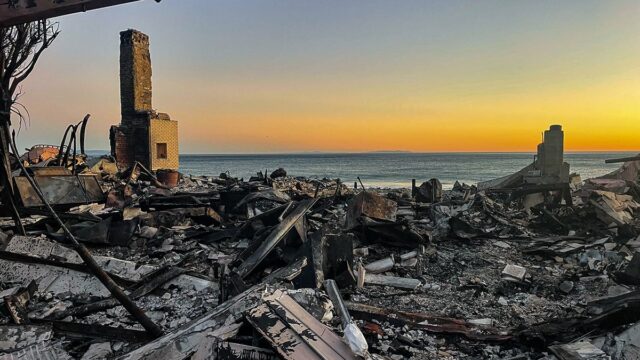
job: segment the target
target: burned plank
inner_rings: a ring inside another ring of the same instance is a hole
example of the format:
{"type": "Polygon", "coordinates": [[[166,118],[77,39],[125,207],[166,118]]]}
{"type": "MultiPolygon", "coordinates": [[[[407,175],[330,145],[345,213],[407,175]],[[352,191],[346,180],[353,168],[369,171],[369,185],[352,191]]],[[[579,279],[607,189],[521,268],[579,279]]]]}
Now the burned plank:
{"type": "Polygon", "coordinates": [[[302,216],[304,216],[315,203],[316,199],[302,200],[281,223],[276,226],[276,227],[260,245],[258,249],[245,260],[235,271],[243,278],[249,275],[275,247],[295,225],[302,216]]]}
{"type": "Polygon", "coordinates": [[[349,347],[334,333],[307,312],[289,296],[277,289],[274,293],[264,297],[264,303],[251,310],[247,315],[247,319],[261,335],[267,339],[281,356],[286,359],[355,359],[355,356],[349,347]]]}
{"type": "Polygon", "coordinates": [[[144,331],[112,327],[98,324],[88,324],[59,321],[46,321],[51,324],[54,332],[62,336],[69,338],[85,339],[86,338],[123,341],[137,343],[141,343],[149,341],[154,338],[144,331]]]}

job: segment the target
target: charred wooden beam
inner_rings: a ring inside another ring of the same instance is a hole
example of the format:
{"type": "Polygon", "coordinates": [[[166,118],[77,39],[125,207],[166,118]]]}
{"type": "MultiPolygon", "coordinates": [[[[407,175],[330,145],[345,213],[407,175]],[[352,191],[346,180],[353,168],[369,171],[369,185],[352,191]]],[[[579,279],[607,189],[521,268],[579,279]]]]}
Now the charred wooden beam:
{"type": "Polygon", "coordinates": [[[243,278],[250,274],[264,259],[296,224],[310,209],[315,203],[317,199],[309,199],[300,202],[291,212],[269,235],[262,243],[259,248],[244,261],[235,271],[243,278]]]}
{"type": "Polygon", "coordinates": [[[636,156],[611,159],[604,160],[606,161],[604,162],[608,164],[615,163],[620,163],[634,161],[640,161],[640,155],[636,156]]]}

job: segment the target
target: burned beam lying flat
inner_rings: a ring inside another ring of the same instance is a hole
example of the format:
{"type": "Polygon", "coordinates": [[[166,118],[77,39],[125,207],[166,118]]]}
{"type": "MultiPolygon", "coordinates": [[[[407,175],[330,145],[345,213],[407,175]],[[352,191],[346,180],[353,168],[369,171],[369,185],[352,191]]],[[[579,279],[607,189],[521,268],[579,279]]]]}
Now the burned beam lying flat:
{"type": "Polygon", "coordinates": [[[4,1],[0,6],[0,27],[5,27],[69,14],[91,10],[133,2],[139,0],[70,0],[62,1],[40,0],[16,0],[12,1],[4,1]]]}
{"type": "Polygon", "coordinates": [[[609,164],[614,163],[619,163],[633,161],[640,161],[640,155],[636,156],[612,159],[609,159],[605,160],[605,163],[609,164]]]}
{"type": "Polygon", "coordinates": [[[46,321],[52,325],[54,332],[67,338],[74,338],[83,339],[89,337],[94,339],[115,340],[137,343],[143,343],[152,340],[152,338],[147,332],[138,330],[119,328],[95,324],[88,324],[59,321],[46,321]]]}
{"type": "Polygon", "coordinates": [[[469,339],[483,341],[503,341],[510,340],[513,336],[501,334],[497,329],[477,329],[465,320],[448,318],[440,316],[427,314],[390,310],[369,305],[350,302],[346,302],[346,307],[354,317],[364,319],[370,321],[374,319],[381,321],[387,321],[402,326],[406,325],[411,328],[418,329],[428,332],[438,334],[456,334],[465,336],[469,339]]]}

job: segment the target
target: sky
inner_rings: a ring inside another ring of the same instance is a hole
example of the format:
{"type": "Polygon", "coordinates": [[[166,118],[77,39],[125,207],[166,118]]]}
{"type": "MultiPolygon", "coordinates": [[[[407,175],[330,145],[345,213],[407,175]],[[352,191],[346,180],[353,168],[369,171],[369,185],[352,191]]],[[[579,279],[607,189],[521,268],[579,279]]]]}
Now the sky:
{"type": "Polygon", "coordinates": [[[153,70],[153,106],[179,122],[180,153],[268,153],[322,151],[351,152],[396,150],[430,152],[453,151],[534,151],[543,131],[551,124],[563,124],[567,151],[640,150],[640,1],[566,1],[348,0],[163,0],[138,2],[59,18],[61,33],[22,88],[21,103],[29,109],[30,122],[19,130],[20,147],[43,143],[58,144],[66,126],[91,113],[87,144],[90,149],[109,149],[108,128],[120,121],[119,86],[119,32],[132,27],[150,35],[153,70]]]}

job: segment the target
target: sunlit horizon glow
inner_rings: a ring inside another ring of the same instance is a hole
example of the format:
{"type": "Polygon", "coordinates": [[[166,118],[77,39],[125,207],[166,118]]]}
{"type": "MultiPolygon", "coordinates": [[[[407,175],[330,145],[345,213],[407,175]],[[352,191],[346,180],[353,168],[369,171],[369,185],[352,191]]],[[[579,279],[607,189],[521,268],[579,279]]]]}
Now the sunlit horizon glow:
{"type": "Polygon", "coordinates": [[[21,147],[43,143],[58,144],[67,124],[80,121],[87,112],[92,114],[88,131],[88,149],[108,149],[108,128],[120,121],[118,65],[119,31],[133,27],[150,35],[153,70],[154,107],[179,121],[181,153],[250,153],[398,151],[429,152],[534,152],[543,131],[553,124],[563,125],[566,151],[640,151],[640,3],[633,1],[541,1],[537,2],[469,1],[299,1],[164,0],[160,3],[146,1],[60,18],[61,34],[24,85],[20,102],[30,110],[31,123],[21,129],[18,140],[21,147]]]}

